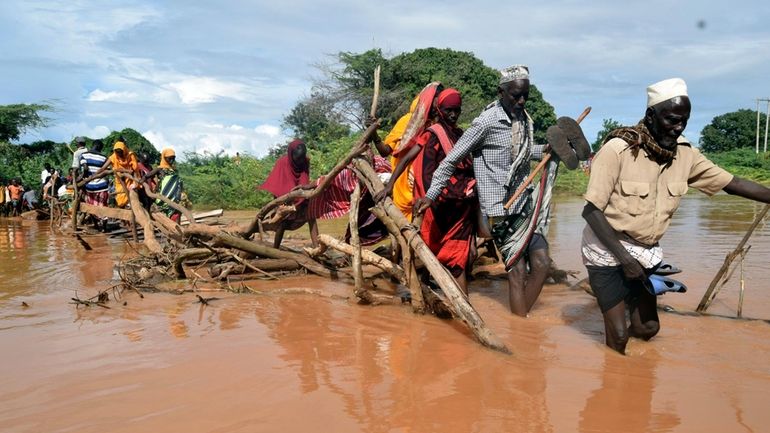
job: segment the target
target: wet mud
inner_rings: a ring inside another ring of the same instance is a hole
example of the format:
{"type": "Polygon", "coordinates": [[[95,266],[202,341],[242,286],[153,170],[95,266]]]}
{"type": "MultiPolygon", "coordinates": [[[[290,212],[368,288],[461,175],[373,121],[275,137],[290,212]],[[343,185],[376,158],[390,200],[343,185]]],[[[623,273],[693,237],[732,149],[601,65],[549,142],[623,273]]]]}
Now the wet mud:
{"type": "MultiPolygon", "coordinates": [[[[662,314],[662,332],[650,342],[631,341],[626,358],[604,348],[602,319],[593,299],[581,290],[570,290],[564,285],[548,285],[528,319],[515,318],[508,312],[505,280],[476,278],[471,284],[471,301],[491,328],[515,353],[510,357],[480,347],[460,325],[428,316],[414,316],[406,306],[359,306],[343,300],[300,294],[266,295],[204,294],[219,297],[208,305],[197,304],[195,294],[126,294],[109,309],[76,307],[67,301],[76,294],[86,298],[115,283],[114,260],[133,251],[124,241],[95,235],[86,238],[94,250],[86,252],[73,238],[51,234],[46,223],[0,219],[0,431],[17,432],[309,432],[479,432],[502,431],[541,432],[683,432],[768,431],[767,397],[770,393],[770,325],[764,322],[662,314]]],[[[692,312],[726,254],[737,244],[760,206],[721,196],[711,199],[688,196],[662,244],[669,261],[686,270],[677,277],[690,287],[686,294],[666,294],[659,301],[692,312]]],[[[770,229],[760,226],[744,266],[746,281],[745,316],[770,319],[770,292],[766,278],[770,247],[770,229]]],[[[549,238],[554,259],[561,268],[583,271],[579,256],[581,200],[558,201],[549,238]]],[[[308,288],[345,296],[352,286],[307,275],[257,283],[260,289],[308,288]]],[[[738,298],[738,281],[725,287],[710,311],[734,316],[738,298]]]]}

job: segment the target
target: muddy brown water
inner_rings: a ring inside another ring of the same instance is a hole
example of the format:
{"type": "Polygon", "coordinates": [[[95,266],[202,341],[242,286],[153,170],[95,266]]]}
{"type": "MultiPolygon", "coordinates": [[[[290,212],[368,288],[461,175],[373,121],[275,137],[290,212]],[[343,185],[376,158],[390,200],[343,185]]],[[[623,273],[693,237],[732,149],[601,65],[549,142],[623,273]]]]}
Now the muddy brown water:
{"type": "MultiPolygon", "coordinates": [[[[480,347],[459,324],[412,314],[408,308],[392,306],[366,307],[309,295],[269,295],[206,294],[221,298],[202,308],[191,295],[129,294],[109,309],[76,307],[67,303],[76,291],[82,298],[114,284],[114,259],[132,251],[124,242],[99,236],[88,237],[94,251],[86,252],[70,237],[50,234],[46,223],[0,219],[0,431],[9,432],[523,432],[770,432],[767,398],[770,392],[770,325],[764,322],[662,314],[662,332],[651,342],[631,341],[626,358],[603,348],[603,324],[592,297],[562,286],[547,286],[529,319],[512,318],[505,304],[505,282],[478,279],[471,284],[471,300],[492,329],[515,353],[509,357],[480,347]]],[[[668,259],[686,270],[678,276],[691,288],[687,294],[666,294],[661,301],[683,310],[693,310],[724,257],[737,244],[760,206],[723,196],[712,199],[688,195],[663,243],[668,259]]],[[[766,276],[770,249],[770,230],[760,226],[746,262],[745,316],[770,319],[770,293],[766,276]]],[[[558,200],[549,237],[554,258],[561,268],[583,270],[578,254],[581,200],[558,200]]],[[[308,276],[261,284],[263,288],[307,287],[345,294],[350,286],[308,276]]],[[[711,307],[715,313],[735,315],[737,284],[730,284],[711,307]]]]}

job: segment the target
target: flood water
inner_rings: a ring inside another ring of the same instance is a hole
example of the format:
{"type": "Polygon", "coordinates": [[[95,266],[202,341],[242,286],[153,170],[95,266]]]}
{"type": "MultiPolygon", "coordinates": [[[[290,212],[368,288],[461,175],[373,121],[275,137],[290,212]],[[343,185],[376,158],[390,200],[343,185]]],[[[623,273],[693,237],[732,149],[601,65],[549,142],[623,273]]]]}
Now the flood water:
{"type": "MultiPolygon", "coordinates": [[[[370,307],[309,295],[248,295],[205,293],[220,298],[207,307],[196,303],[194,294],[127,294],[108,308],[77,308],[68,301],[77,293],[82,299],[114,284],[114,260],[133,251],[123,241],[97,236],[87,237],[94,251],[84,251],[72,237],[50,234],[47,223],[0,219],[0,432],[694,432],[761,432],[770,430],[767,398],[770,393],[770,325],[764,322],[662,313],[662,331],[650,342],[631,341],[626,358],[604,348],[601,316],[592,297],[561,285],[548,286],[528,319],[515,318],[507,311],[505,283],[499,280],[475,280],[471,286],[471,301],[491,328],[515,353],[510,357],[483,348],[457,323],[412,314],[407,307],[387,306],[370,307]]],[[[686,270],[677,277],[689,286],[687,294],[666,294],[659,301],[692,312],[726,254],[735,247],[761,206],[729,197],[687,196],[662,244],[668,261],[686,270]]],[[[746,285],[744,316],[770,320],[770,294],[766,264],[770,258],[770,229],[760,225],[744,266],[746,285]]],[[[549,239],[558,267],[583,271],[579,255],[581,199],[558,200],[549,239]]],[[[261,288],[310,287],[344,295],[350,286],[306,276],[259,284],[261,288]]],[[[738,300],[738,282],[727,285],[709,311],[734,316],[738,300]]]]}

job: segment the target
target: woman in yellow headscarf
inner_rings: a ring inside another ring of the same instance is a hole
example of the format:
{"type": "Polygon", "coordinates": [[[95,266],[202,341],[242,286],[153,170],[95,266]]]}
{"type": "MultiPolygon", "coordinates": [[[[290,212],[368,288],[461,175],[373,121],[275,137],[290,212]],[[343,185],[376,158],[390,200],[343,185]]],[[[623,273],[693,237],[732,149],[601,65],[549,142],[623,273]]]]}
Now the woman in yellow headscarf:
{"type": "MultiPolygon", "coordinates": [[[[123,171],[138,178],[139,172],[138,161],[136,155],[130,151],[124,142],[120,139],[113,145],[113,152],[99,171],[103,171],[112,167],[114,172],[123,171]]],[[[129,179],[123,178],[121,182],[116,174],[115,181],[115,193],[116,205],[121,208],[125,207],[129,202],[128,194],[124,187],[131,189],[135,187],[135,183],[129,179]]]]}
{"type": "MultiPolygon", "coordinates": [[[[160,176],[159,188],[157,192],[175,203],[179,203],[182,197],[183,192],[183,188],[181,180],[176,170],[175,157],[175,151],[171,148],[164,148],[161,152],[160,162],[159,166],[144,176],[143,181],[151,178],[156,175],[160,176]]],[[[166,215],[174,221],[178,223],[181,214],[161,199],[157,199],[155,203],[166,215]]]]}
{"type": "Polygon", "coordinates": [[[414,184],[411,168],[411,164],[419,151],[419,147],[414,146],[415,140],[433,121],[434,113],[431,112],[434,104],[435,97],[444,87],[436,81],[427,85],[415,98],[411,103],[409,112],[400,118],[385,139],[380,142],[375,135],[374,140],[379,153],[383,156],[391,155],[391,165],[394,169],[393,173],[383,190],[374,197],[376,203],[387,195],[392,195],[393,202],[401,211],[408,220],[412,220],[412,206],[414,202],[413,188],[414,184]]]}

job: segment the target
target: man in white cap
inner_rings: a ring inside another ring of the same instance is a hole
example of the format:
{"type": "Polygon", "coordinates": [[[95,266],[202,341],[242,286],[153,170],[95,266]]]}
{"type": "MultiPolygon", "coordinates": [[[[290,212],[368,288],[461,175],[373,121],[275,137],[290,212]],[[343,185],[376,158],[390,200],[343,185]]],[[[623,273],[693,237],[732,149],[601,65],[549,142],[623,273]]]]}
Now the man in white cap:
{"type": "Polygon", "coordinates": [[[517,65],[502,70],[498,88],[499,99],[487,106],[464,133],[434,173],[431,185],[424,198],[419,199],[414,206],[414,215],[420,215],[439,198],[458,164],[467,156],[471,154],[483,220],[491,221],[492,230],[479,228],[481,237],[492,237],[503,258],[508,274],[510,310],[515,314],[525,317],[539,296],[550,267],[547,242],[544,236],[547,230],[550,194],[558,162],[549,163],[543,184],[529,189],[507,210],[503,205],[530,173],[530,160],[541,159],[547,146],[534,144],[532,120],[524,109],[530,91],[529,68],[523,65],[517,65]]]}
{"type": "Polygon", "coordinates": [[[770,190],[756,183],[733,176],[707,159],[682,136],[690,116],[691,106],[685,82],[677,77],[655,83],[647,88],[648,101],[645,116],[636,126],[612,130],[593,160],[583,216],[586,221],[581,248],[591,287],[603,315],[605,325],[606,345],[624,355],[629,336],[648,340],[657,334],[660,328],[656,300],[649,277],[662,264],[663,254],[658,241],[666,231],[683,195],[692,187],[710,195],[722,191],[766,203],[770,203],[770,190]],[[627,305],[630,312],[630,327],[626,319],[627,305]]]}
{"type": "Polygon", "coordinates": [[[77,147],[73,154],[73,158],[71,168],[75,170],[74,176],[76,176],[78,171],[80,167],[80,163],[81,157],[87,150],[86,145],[86,141],[85,137],[79,136],[75,140],[77,147]]]}

